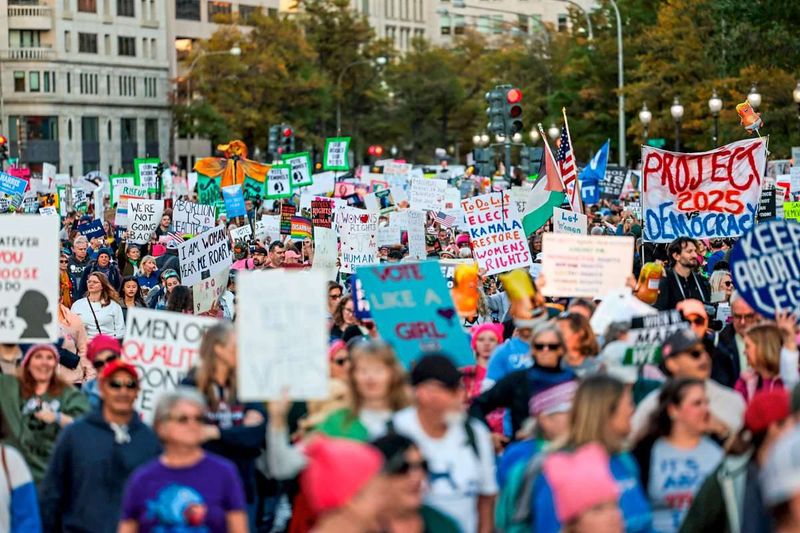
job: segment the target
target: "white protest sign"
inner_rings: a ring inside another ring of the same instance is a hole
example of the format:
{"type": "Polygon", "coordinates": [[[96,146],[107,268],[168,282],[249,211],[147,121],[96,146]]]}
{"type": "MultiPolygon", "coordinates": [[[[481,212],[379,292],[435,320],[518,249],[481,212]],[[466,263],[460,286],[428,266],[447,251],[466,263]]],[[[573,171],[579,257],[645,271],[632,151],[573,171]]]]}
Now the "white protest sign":
{"type": "Polygon", "coordinates": [[[271,242],[276,240],[280,240],[280,215],[262,215],[261,220],[256,225],[256,238],[263,242],[267,242],[267,238],[271,242]]]}
{"type": "Polygon", "coordinates": [[[164,209],[163,200],[131,199],[129,201],[128,228],[128,242],[138,244],[145,244],[149,243],[152,235],[158,226],[164,209]]]}
{"type": "Polygon", "coordinates": [[[247,224],[242,226],[229,229],[231,237],[234,241],[241,240],[249,240],[252,234],[252,230],[249,224],[247,224]]]}
{"type": "Polygon", "coordinates": [[[331,270],[335,271],[337,268],[338,248],[336,231],[334,229],[314,226],[313,230],[314,242],[314,256],[312,266],[312,270],[331,270]]]}
{"type": "Polygon", "coordinates": [[[123,359],[137,368],[140,379],[140,390],[137,396],[135,407],[147,424],[152,422],[155,407],[159,394],[176,389],[188,373],[198,363],[200,343],[205,330],[218,322],[216,319],[138,307],[131,307],[127,313],[125,341],[122,350],[123,359]]]}
{"type": "Polygon", "coordinates": [[[378,263],[377,231],[379,217],[378,213],[350,207],[344,207],[338,212],[337,219],[341,241],[341,271],[347,273],[354,273],[358,266],[378,263]]]}
{"type": "Polygon", "coordinates": [[[462,200],[461,206],[465,213],[465,220],[470,233],[474,256],[480,267],[486,270],[486,275],[505,272],[519,268],[530,268],[533,259],[520,221],[520,217],[516,207],[511,201],[507,190],[500,193],[491,193],[462,200]]]}
{"type": "Polygon", "coordinates": [[[583,214],[565,210],[560,208],[553,207],[553,233],[564,233],[584,235],[588,235],[588,217],[583,214]]]}
{"type": "Polygon", "coordinates": [[[312,183],[311,171],[312,173],[310,153],[306,152],[302,153],[290,154],[282,158],[282,162],[289,165],[291,169],[291,182],[292,188],[308,185],[312,183]]]}
{"type": "Polygon", "coordinates": [[[401,231],[399,227],[387,226],[379,226],[377,236],[378,247],[387,246],[401,245],[401,231]]]}
{"type": "Polygon", "coordinates": [[[426,215],[424,211],[409,210],[407,215],[408,219],[407,227],[409,257],[419,260],[423,260],[427,257],[425,229],[426,215]]]}
{"type": "Polygon", "coordinates": [[[189,191],[194,191],[196,187],[198,179],[198,173],[196,172],[189,172],[187,175],[187,186],[189,191]]]}
{"type": "Polygon", "coordinates": [[[637,317],[633,317],[626,341],[631,345],[623,360],[623,364],[635,365],[650,364],[657,364],[661,362],[661,347],[668,337],[679,330],[689,328],[689,323],[684,320],[679,311],[675,310],[668,310],[652,315],[637,317]]]}
{"type": "Polygon", "coordinates": [[[147,191],[146,187],[131,185],[123,185],[115,188],[115,194],[118,194],[118,198],[114,223],[118,226],[128,227],[128,214],[129,200],[133,198],[147,198],[147,191]]]}
{"type": "Polygon", "coordinates": [[[54,206],[45,206],[47,207],[43,207],[39,208],[39,213],[42,215],[51,216],[53,215],[58,216],[59,214],[57,210],[54,206]]]}
{"type": "Polygon", "coordinates": [[[409,192],[409,201],[411,208],[424,211],[426,210],[437,211],[442,210],[444,206],[445,196],[445,192],[448,186],[447,181],[438,179],[426,179],[412,179],[409,192]]]}
{"type": "Polygon", "coordinates": [[[179,234],[189,234],[194,235],[205,232],[215,226],[215,206],[194,203],[182,200],[179,200],[174,204],[172,222],[174,231],[179,234]]]}
{"type": "Polygon", "coordinates": [[[59,218],[34,215],[0,215],[0,343],[10,344],[27,343],[25,344],[55,342],[59,336],[58,310],[59,300],[59,218]]]}
{"type": "Polygon", "coordinates": [[[178,249],[181,283],[186,286],[191,286],[209,277],[230,266],[233,261],[233,257],[226,230],[225,225],[219,225],[214,228],[180,244],[178,249]]]}
{"type": "Polygon", "coordinates": [[[585,297],[589,298],[602,297],[611,291],[623,288],[632,272],[634,238],[629,236],[591,236],[545,233],[542,240],[543,266],[542,273],[547,281],[541,292],[546,296],[571,297],[585,297]]]}
{"type": "Polygon", "coordinates": [[[265,198],[270,199],[284,198],[291,196],[292,185],[291,182],[291,167],[288,165],[272,165],[266,176],[265,198]]]}
{"type": "Polygon", "coordinates": [[[230,268],[225,268],[208,278],[200,281],[192,287],[193,297],[193,312],[197,315],[208,312],[214,305],[225,291],[227,287],[230,268]]]}
{"type": "Polygon", "coordinates": [[[56,166],[49,163],[42,163],[42,184],[45,191],[54,190],[57,170],[56,166]]]}
{"type": "Polygon", "coordinates": [[[277,269],[264,271],[243,271],[237,279],[239,313],[248,319],[237,321],[238,358],[237,369],[238,398],[242,401],[258,401],[279,399],[286,389],[291,399],[302,400],[327,398],[329,390],[327,311],[326,295],[328,279],[322,271],[292,272],[277,269]],[[296,329],[298,324],[304,324],[302,335],[287,335],[286,332],[296,329]]]}
{"type": "Polygon", "coordinates": [[[331,171],[319,173],[313,175],[313,182],[311,185],[304,187],[303,192],[305,194],[325,196],[333,193],[335,186],[335,172],[331,171]]]}

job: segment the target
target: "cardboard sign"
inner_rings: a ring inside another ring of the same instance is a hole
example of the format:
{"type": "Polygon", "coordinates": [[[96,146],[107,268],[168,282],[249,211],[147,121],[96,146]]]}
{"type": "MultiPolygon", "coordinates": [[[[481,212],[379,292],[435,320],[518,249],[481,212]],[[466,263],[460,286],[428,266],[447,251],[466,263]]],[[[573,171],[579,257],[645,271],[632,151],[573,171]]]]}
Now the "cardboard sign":
{"type": "Polygon", "coordinates": [[[87,237],[87,239],[97,238],[101,238],[105,237],[105,229],[104,231],[102,220],[96,219],[90,222],[83,224],[77,226],[76,230],[81,234],[87,237]]]}
{"type": "Polygon", "coordinates": [[[587,215],[566,210],[555,207],[553,209],[553,233],[565,233],[583,235],[588,235],[588,219],[587,215]]]}
{"type": "Polygon", "coordinates": [[[345,273],[354,273],[356,268],[360,266],[378,263],[377,231],[379,215],[376,213],[350,207],[344,207],[338,215],[337,220],[341,242],[341,271],[345,273]]]}
{"type": "Polygon", "coordinates": [[[179,234],[185,234],[196,235],[204,232],[214,227],[215,223],[215,207],[211,205],[198,204],[182,200],[179,200],[174,204],[172,222],[174,231],[179,234]]]}
{"type": "Polygon", "coordinates": [[[221,270],[209,278],[202,280],[192,287],[193,297],[193,311],[195,315],[203,314],[211,310],[218,301],[227,288],[230,269],[226,268],[221,270]]]}
{"type": "Polygon", "coordinates": [[[52,190],[55,185],[55,180],[57,169],[55,165],[46,162],[42,164],[42,180],[44,188],[43,190],[52,190]]]}
{"type": "Polygon", "coordinates": [[[136,244],[145,244],[149,243],[152,235],[155,231],[159,224],[164,210],[164,200],[151,200],[134,198],[129,200],[128,227],[128,242],[136,244]]]}
{"type": "Polygon", "coordinates": [[[368,194],[364,198],[365,205],[369,210],[378,212],[383,215],[397,210],[397,206],[390,189],[381,189],[381,190],[368,194]]]}
{"type": "Polygon", "coordinates": [[[399,245],[401,244],[401,230],[399,227],[387,226],[379,226],[377,236],[378,247],[389,247],[399,245]]]}
{"type": "Polygon", "coordinates": [[[756,225],[739,240],[731,252],[730,258],[731,272],[735,288],[750,306],[766,318],[774,318],[776,313],[782,310],[800,314],[800,224],[792,221],[774,220],[756,225]]]}
{"type": "Polygon", "coordinates": [[[39,207],[37,194],[29,191],[24,195],[21,207],[21,211],[28,214],[37,213],[39,207]]]}
{"type": "Polygon", "coordinates": [[[418,260],[425,260],[427,256],[425,225],[426,225],[426,216],[425,212],[416,210],[407,210],[407,227],[409,257],[418,260]]]}
{"type": "Polygon", "coordinates": [[[131,185],[123,185],[118,188],[118,200],[114,222],[116,226],[128,227],[128,216],[129,200],[138,198],[147,198],[147,188],[131,185]]]}
{"type": "Polygon", "coordinates": [[[225,226],[220,225],[180,244],[178,250],[181,279],[181,285],[192,286],[204,279],[208,278],[226,268],[230,267],[233,261],[233,255],[230,246],[225,226]]]}
{"type": "Polygon", "coordinates": [[[59,295],[59,218],[34,215],[0,215],[0,343],[11,344],[23,343],[27,344],[55,342],[59,335],[58,315],[59,295]]]}
{"type": "Polygon", "coordinates": [[[155,158],[134,159],[134,184],[138,186],[142,186],[146,188],[149,195],[163,192],[163,184],[158,173],[158,167],[161,159],[155,158]]]}
{"type": "Polygon", "coordinates": [[[291,218],[295,215],[296,211],[296,206],[289,204],[281,204],[280,209],[280,235],[291,235],[291,218]]]}
{"type": "Polygon", "coordinates": [[[0,196],[8,199],[10,205],[16,207],[22,204],[21,203],[25,192],[28,186],[28,181],[22,178],[13,176],[8,173],[0,171],[0,196]]]}
{"type": "Polygon", "coordinates": [[[311,159],[309,151],[301,153],[289,154],[282,155],[282,162],[289,165],[291,169],[291,185],[293,189],[299,187],[313,184],[311,159]]]}
{"type": "Polygon", "coordinates": [[[327,171],[345,171],[349,170],[349,164],[348,157],[350,141],[350,137],[326,138],[323,160],[323,169],[327,171]]]}
{"type": "Polygon", "coordinates": [[[311,201],[312,223],[314,227],[332,228],[333,204],[330,200],[322,199],[316,199],[311,201]]]}
{"type": "Polygon", "coordinates": [[[337,235],[334,229],[314,226],[313,230],[314,244],[314,256],[312,266],[312,270],[319,270],[334,271],[337,269],[338,255],[338,250],[337,235]]]}
{"type": "Polygon", "coordinates": [[[446,180],[434,179],[414,179],[410,180],[409,199],[410,207],[417,210],[423,211],[427,210],[436,211],[442,210],[444,207],[445,192],[448,185],[446,180]]]}
{"type": "Polygon", "coordinates": [[[600,183],[600,196],[605,199],[618,199],[622,192],[628,172],[627,167],[622,167],[615,165],[608,165],[602,181],[600,183]]]}
{"type": "Polygon", "coordinates": [[[249,176],[246,176],[242,185],[242,192],[244,199],[253,201],[263,198],[265,184],[256,180],[249,176]]]}
{"type": "Polygon", "coordinates": [[[238,184],[222,188],[222,192],[226,213],[228,218],[243,217],[247,215],[244,197],[242,191],[242,186],[238,184]]]}
{"type": "MultiPolygon", "coordinates": [[[[110,191],[110,202],[112,207],[117,205],[121,191],[121,187],[126,185],[131,186],[135,186],[135,178],[133,174],[121,174],[117,175],[112,175],[109,177],[110,191]]],[[[146,187],[145,189],[145,193],[142,197],[146,196],[146,187]]]]}
{"type": "Polygon", "coordinates": [[[627,351],[623,359],[623,364],[628,365],[658,364],[662,361],[661,352],[661,346],[668,337],[679,330],[690,328],[689,323],[684,320],[680,312],[676,310],[669,310],[652,315],[636,317],[632,319],[627,341],[631,346],[627,351]]]}
{"type": "Polygon", "coordinates": [[[590,236],[544,233],[542,242],[543,264],[542,273],[545,277],[546,283],[542,290],[544,296],[565,297],[584,297],[589,298],[602,297],[614,290],[625,287],[627,277],[632,274],[634,238],[629,236],[590,236]]]}
{"type": "Polygon", "coordinates": [[[519,214],[507,191],[501,193],[487,194],[462,200],[461,206],[465,213],[466,223],[469,228],[474,256],[480,267],[486,271],[485,275],[497,274],[519,268],[528,268],[532,263],[532,256],[520,221],[519,214]]]}
{"type": "Polygon", "coordinates": [[[262,271],[243,271],[237,279],[237,294],[238,314],[247,320],[237,320],[238,361],[237,366],[238,398],[242,401],[261,401],[281,398],[284,390],[288,390],[289,398],[297,400],[323,399],[329,396],[328,342],[326,289],[328,281],[323,271],[291,272],[281,269],[262,271]],[[304,324],[301,335],[286,335],[297,328],[298,324],[304,324]]]}
{"type": "Polygon", "coordinates": [[[239,241],[249,241],[252,234],[252,229],[248,223],[244,225],[239,227],[231,228],[230,233],[231,238],[234,242],[239,241]]]}
{"type": "Polygon", "coordinates": [[[303,189],[303,192],[311,195],[330,196],[334,190],[336,175],[334,172],[324,172],[312,175],[313,183],[303,189]]]}
{"type": "Polygon", "coordinates": [[[217,323],[217,319],[138,307],[132,307],[127,312],[125,341],[122,347],[122,359],[136,367],[140,378],[140,387],[135,406],[145,422],[152,423],[156,403],[160,394],[176,389],[191,369],[199,363],[199,347],[205,330],[217,323]]]}
{"type": "Polygon", "coordinates": [[[256,223],[256,238],[264,243],[280,240],[280,217],[276,215],[262,215],[261,220],[256,223]]]}
{"type": "Polygon", "coordinates": [[[681,235],[696,239],[740,236],[754,226],[757,217],[761,186],[761,176],[766,158],[766,140],[759,138],[732,143],[712,151],[692,154],[670,152],[647,146],[642,146],[642,198],[645,240],[653,242],[670,242],[681,235]]]}
{"type": "Polygon", "coordinates": [[[427,352],[440,351],[450,356],[458,367],[473,364],[474,360],[467,335],[461,327],[461,321],[454,307],[439,265],[435,260],[418,263],[400,263],[358,268],[357,274],[364,286],[370,306],[370,311],[382,338],[394,347],[398,357],[406,368],[410,368],[412,363],[427,352]]]}
{"type": "Polygon", "coordinates": [[[291,174],[291,167],[287,164],[273,165],[268,172],[266,177],[265,192],[265,199],[277,199],[290,197],[292,193],[291,174]]]}

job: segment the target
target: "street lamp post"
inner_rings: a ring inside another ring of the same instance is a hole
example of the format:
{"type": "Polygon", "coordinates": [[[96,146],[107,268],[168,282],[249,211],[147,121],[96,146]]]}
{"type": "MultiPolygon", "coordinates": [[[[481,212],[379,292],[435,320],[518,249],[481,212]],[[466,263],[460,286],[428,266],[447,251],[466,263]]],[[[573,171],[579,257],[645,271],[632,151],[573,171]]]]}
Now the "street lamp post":
{"type": "Polygon", "coordinates": [[[711,97],[708,102],[709,109],[713,118],[713,132],[712,139],[713,148],[717,148],[719,141],[719,114],[722,108],[723,104],[717,93],[716,89],[714,89],[711,97]]]}
{"type": "Polygon", "coordinates": [[[609,0],[615,12],[617,31],[618,81],[618,108],[619,150],[619,166],[624,167],[626,163],[625,103],[624,90],[623,44],[622,29],[622,23],[620,13],[617,4],[615,0],[609,0]]]}
{"type": "Polygon", "coordinates": [[[558,127],[553,123],[551,123],[551,125],[548,129],[548,136],[550,137],[552,141],[554,141],[559,137],[560,133],[560,131],[558,127]]]}
{"type": "Polygon", "coordinates": [[[793,91],[793,99],[797,105],[798,113],[798,120],[800,125],[800,81],[798,81],[797,85],[793,91]]]}
{"type": "Polygon", "coordinates": [[[644,134],[644,144],[647,144],[649,129],[649,125],[652,119],[652,113],[648,109],[646,103],[643,103],[643,106],[639,113],[639,118],[643,126],[644,134]]]}
{"type": "Polygon", "coordinates": [[[480,134],[475,134],[472,138],[473,145],[477,146],[481,146],[481,138],[480,134]]]}
{"type": "Polygon", "coordinates": [[[536,128],[532,128],[529,134],[531,140],[533,144],[537,144],[540,139],[540,135],[536,128]]]}
{"type": "Polygon", "coordinates": [[[684,108],[681,104],[678,97],[676,96],[672,105],[670,109],[670,112],[675,122],[675,151],[678,152],[681,150],[680,139],[680,132],[681,120],[683,116],[684,112],[684,108]]]}
{"type": "Polygon", "coordinates": [[[380,56],[373,59],[363,59],[357,60],[345,66],[340,72],[337,78],[337,98],[336,121],[337,136],[341,136],[341,119],[342,105],[341,84],[343,77],[347,70],[356,65],[371,63],[377,66],[385,66],[388,62],[388,57],[384,56],[380,56]]]}
{"type": "Polygon", "coordinates": [[[187,72],[191,72],[201,58],[211,56],[218,55],[222,55],[241,56],[242,52],[241,48],[237,45],[235,45],[228,50],[216,51],[210,51],[202,50],[194,59],[188,68],[187,72]]]}
{"type": "Polygon", "coordinates": [[[762,101],[762,98],[760,94],[757,90],[755,82],[751,87],[747,99],[753,109],[757,109],[760,105],[762,101]]]}

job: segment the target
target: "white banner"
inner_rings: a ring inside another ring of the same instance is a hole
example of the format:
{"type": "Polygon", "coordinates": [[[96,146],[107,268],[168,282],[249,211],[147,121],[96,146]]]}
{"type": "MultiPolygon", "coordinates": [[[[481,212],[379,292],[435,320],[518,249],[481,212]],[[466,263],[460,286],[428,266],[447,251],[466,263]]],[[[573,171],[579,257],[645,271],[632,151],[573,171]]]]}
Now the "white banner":
{"type": "Polygon", "coordinates": [[[475,258],[481,268],[485,269],[487,275],[505,272],[519,268],[529,268],[532,263],[532,256],[520,220],[516,205],[512,202],[508,190],[501,193],[491,193],[462,200],[461,206],[465,213],[465,220],[469,230],[475,258]]]}
{"type": "Polygon", "coordinates": [[[425,229],[426,217],[426,212],[414,210],[409,210],[407,215],[408,219],[407,227],[409,257],[418,260],[423,260],[427,258],[425,229]]]}
{"type": "Polygon", "coordinates": [[[208,278],[200,281],[192,287],[193,294],[194,314],[198,315],[208,312],[214,305],[227,288],[230,269],[226,268],[208,278]]]}
{"type": "Polygon", "coordinates": [[[356,268],[360,266],[378,263],[377,229],[379,217],[378,213],[350,207],[343,207],[338,213],[337,220],[341,242],[341,271],[347,273],[354,273],[356,268]]]}
{"type": "Polygon", "coordinates": [[[174,231],[179,234],[187,234],[196,235],[207,231],[215,226],[215,206],[199,204],[181,200],[178,200],[174,205],[172,222],[174,231]]]}
{"type": "Polygon", "coordinates": [[[446,180],[434,179],[426,179],[412,179],[410,183],[409,198],[410,207],[416,210],[426,211],[424,210],[438,211],[444,209],[445,194],[448,184],[446,180]]]}
{"type": "Polygon", "coordinates": [[[163,200],[134,199],[130,199],[128,211],[128,242],[136,244],[145,244],[149,243],[152,235],[155,231],[159,224],[164,210],[163,200]]]}
{"type": "Polygon", "coordinates": [[[201,281],[208,278],[231,265],[233,261],[233,256],[224,224],[220,225],[180,244],[178,251],[181,274],[181,283],[186,286],[191,286],[201,281]]]}

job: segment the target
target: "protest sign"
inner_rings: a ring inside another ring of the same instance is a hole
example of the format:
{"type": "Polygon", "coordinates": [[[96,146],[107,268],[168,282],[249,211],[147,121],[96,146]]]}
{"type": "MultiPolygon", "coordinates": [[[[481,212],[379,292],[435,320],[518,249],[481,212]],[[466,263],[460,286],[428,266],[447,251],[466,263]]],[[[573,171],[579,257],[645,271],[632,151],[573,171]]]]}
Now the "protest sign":
{"type": "Polygon", "coordinates": [[[445,192],[448,185],[446,180],[417,178],[410,181],[409,200],[410,207],[416,210],[425,211],[425,210],[438,211],[443,209],[445,192]]]}
{"type": "Polygon", "coordinates": [[[297,240],[302,240],[308,238],[310,239],[312,235],[312,224],[310,219],[298,216],[293,216],[291,219],[291,238],[297,240]]]}
{"type": "Polygon", "coordinates": [[[291,167],[287,164],[272,165],[266,176],[265,195],[265,199],[277,199],[290,197],[292,193],[291,176],[291,167]]]}
{"type": "Polygon", "coordinates": [[[328,378],[329,374],[327,351],[329,333],[327,329],[327,279],[323,271],[294,272],[275,269],[264,271],[246,271],[241,273],[237,280],[239,315],[247,319],[237,321],[238,360],[237,369],[238,398],[242,401],[280,400],[285,389],[292,400],[327,399],[329,392],[328,378]],[[287,335],[287,332],[296,330],[299,324],[303,324],[302,335],[287,335]]]}
{"type": "Polygon", "coordinates": [[[28,181],[22,178],[14,176],[8,173],[0,171],[0,197],[4,197],[8,199],[11,206],[17,207],[21,204],[25,191],[28,186],[28,181]]]}
{"type": "Polygon", "coordinates": [[[224,268],[212,276],[197,283],[192,287],[193,297],[193,311],[195,315],[203,314],[211,310],[225,291],[227,289],[230,269],[224,268]]]}
{"type": "Polygon", "coordinates": [[[38,197],[36,193],[29,191],[24,195],[21,207],[21,211],[28,214],[37,213],[39,206],[38,201],[38,197]]]}
{"type": "Polygon", "coordinates": [[[344,171],[349,170],[349,163],[348,158],[350,142],[350,137],[337,137],[335,138],[327,138],[325,142],[325,146],[323,158],[323,170],[344,171]]]}
{"type": "Polygon", "coordinates": [[[59,218],[34,215],[0,215],[0,343],[6,344],[55,342],[59,336],[58,310],[59,302],[59,218]]]}
{"type": "Polygon", "coordinates": [[[130,307],[127,314],[125,342],[122,347],[122,359],[136,367],[140,380],[135,409],[147,423],[152,423],[156,403],[160,394],[176,389],[191,369],[199,363],[199,347],[205,330],[217,323],[216,319],[137,307],[130,307]]]}
{"type": "Polygon", "coordinates": [[[440,269],[445,280],[448,290],[452,289],[454,285],[455,268],[460,264],[472,264],[476,262],[472,259],[440,259],[439,261],[440,269]]]}
{"type": "Polygon", "coordinates": [[[248,223],[244,225],[239,227],[235,227],[230,229],[230,234],[231,238],[234,242],[242,240],[243,241],[249,241],[252,234],[252,229],[248,223]]]}
{"type": "Polygon", "coordinates": [[[730,255],[731,272],[736,290],[755,311],[768,318],[774,318],[776,313],[783,310],[800,314],[800,224],[792,221],[780,220],[773,220],[756,225],[738,240],[730,255]]]}
{"type": "Polygon", "coordinates": [[[296,207],[294,205],[282,203],[280,207],[280,235],[291,235],[291,218],[295,215],[296,211],[296,207]]]}
{"type": "Polygon", "coordinates": [[[512,186],[508,191],[509,197],[517,209],[517,213],[521,216],[526,212],[527,197],[530,195],[531,187],[517,186],[512,186]]]}
{"type": "Polygon", "coordinates": [[[377,241],[379,247],[394,246],[401,244],[401,228],[387,225],[388,226],[378,226],[377,241]]]}
{"type": "Polygon", "coordinates": [[[215,223],[215,207],[211,205],[198,204],[182,200],[179,200],[174,203],[172,222],[174,231],[179,234],[185,234],[196,235],[214,227],[215,223]]]}
{"type": "Polygon", "coordinates": [[[37,196],[37,201],[40,207],[49,207],[51,206],[57,209],[59,206],[59,195],[56,193],[39,193],[37,196]]]}
{"type": "Polygon", "coordinates": [[[52,190],[55,185],[55,180],[57,169],[55,165],[46,162],[42,164],[42,180],[44,188],[47,191],[52,190]]]}
{"type": "Polygon", "coordinates": [[[222,202],[222,198],[220,186],[220,180],[217,178],[211,178],[198,173],[197,186],[197,195],[199,203],[205,205],[218,205],[222,202]]]}
{"type": "Polygon", "coordinates": [[[256,238],[265,243],[274,241],[275,240],[280,240],[280,217],[277,215],[262,215],[261,220],[256,223],[256,238]]]}
{"type": "Polygon", "coordinates": [[[408,238],[409,257],[413,259],[424,260],[427,256],[425,227],[426,223],[426,216],[425,212],[416,210],[407,210],[407,226],[406,226],[408,238]]]}
{"type": "Polygon", "coordinates": [[[230,266],[233,258],[228,239],[225,225],[219,225],[214,228],[180,244],[178,249],[181,283],[186,286],[191,286],[209,277],[230,266]]]}
{"type": "Polygon", "coordinates": [[[800,166],[793,166],[790,170],[790,193],[795,194],[800,193],[800,166]]]}
{"type": "Polygon", "coordinates": [[[353,273],[358,266],[378,263],[377,231],[379,215],[377,213],[345,206],[337,215],[337,221],[341,243],[341,271],[345,273],[353,273]]]}
{"type": "Polygon", "coordinates": [[[88,212],[88,200],[87,196],[86,191],[80,188],[72,186],[72,209],[76,210],[79,213],[84,214],[88,212]]]}
{"type": "Polygon", "coordinates": [[[608,165],[602,181],[600,183],[600,196],[605,199],[618,199],[621,195],[628,171],[627,167],[622,167],[615,165],[608,165]]]}
{"type": "Polygon", "coordinates": [[[689,154],[664,151],[647,146],[642,146],[642,198],[645,240],[653,242],[669,242],[680,236],[699,238],[721,238],[741,235],[753,226],[757,216],[761,185],[761,175],[766,156],[766,140],[762,138],[735,142],[708,152],[689,154]]]}
{"type": "Polygon", "coordinates": [[[312,265],[312,270],[326,270],[333,271],[337,270],[338,250],[337,236],[334,229],[322,227],[313,227],[314,245],[314,259],[312,265]]]}
{"type": "Polygon", "coordinates": [[[789,220],[800,220],[800,202],[784,202],[783,205],[784,211],[783,218],[789,220]]]}
{"type": "Polygon", "coordinates": [[[282,162],[289,165],[291,169],[291,185],[293,189],[299,187],[313,184],[311,159],[309,151],[300,153],[288,154],[282,155],[282,162]]]}
{"type": "Polygon", "coordinates": [[[604,296],[611,291],[625,286],[627,278],[632,271],[634,238],[627,236],[591,236],[545,233],[542,242],[543,263],[542,273],[545,277],[546,283],[542,290],[544,296],[596,298],[604,296]]]}
{"type": "Polygon", "coordinates": [[[555,207],[553,209],[553,233],[565,233],[585,235],[588,234],[588,219],[587,215],[566,210],[555,207]]]}
{"type": "Polygon", "coordinates": [[[762,189],[759,202],[759,209],[757,215],[757,221],[762,222],[776,217],[776,191],[774,187],[766,188],[766,187],[762,189]]]}
{"type": "Polygon", "coordinates": [[[261,182],[249,176],[246,176],[242,185],[242,193],[245,200],[256,200],[261,199],[264,193],[264,188],[265,184],[262,180],[261,182]]]}
{"type": "Polygon", "coordinates": [[[528,268],[532,263],[532,258],[516,207],[511,201],[508,191],[495,194],[487,194],[462,200],[461,204],[469,230],[475,259],[487,275],[505,272],[518,268],[528,268]]]}
{"type": "MultiPolygon", "coordinates": [[[[121,187],[126,185],[131,186],[135,186],[135,178],[133,174],[121,174],[117,175],[112,175],[109,177],[110,191],[110,204],[112,207],[117,205],[121,191],[121,187]]],[[[146,187],[145,189],[145,193],[142,197],[146,196],[146,187]]]]}
{"type": "Polygon", "coordinates": [[[336,176],[336,172],[323,172],[321,173],[313,174],[313,183],[310,185],[303,188],[303,192],[311,195],[330,196],[334,189],[336,176]]]}
{"type": "Polygon", "coordinates": [[[142,186],[146,188],[149,194],[163,193],[163,184],[161,178],[158,174],[158,169],[161,159],[155,158],[134,159],[134,184],[138,186],[142,186]]]}
{"type": "Polygon", "coordinates": [[[398,357],[406,368],[410,368],[413,362],[426,352],[439,351],[449,356],[458,367],[475,363],[467,336],[461,327],[461,322],[453,304],[439,265],[435,260],[418,263],[403,263],[360,267],[356,273],[363,284],[369,302],[370,312],[383,339],[393,346],[398,357]]]}
{"type": "Polygon", "coordinates": [[[221,188],[225,206],[226,214],[229,219],[237,217],[242,217],[247,216],[244,197],[242,193],[242,186],[238,184],[221,188]]]}
{"type": "Polygon", "coordinates": [[[96,219],[87,223],[79,225],[76,228],[79,233],[87,237],[87,239],[98,238],[103,238],[105,235],[105,229],[104,231],[102,220],[96,219]]]}
{"type": "Polygon", "coordinates": [[[366,293],[363,287],[363,283],[359,279],[357,274],[352,274],[348,280],[348,283],[350,287],[350,292],[353,296],[354,314],[359,320],[372,319],[368,301],[366,297],[366,293]]]}
{"type": "Polygon", "coordinates": [[[628,332],[627,342],[631,344],[623,358],[623,364],[628,365],[659,364],[662,360],[661,347],[667,338],[674,333],[682,329],[686,329],[690,327],[688,322],[684,320],[680,312],[676,310],[668,310],[652,315],[634,317],[631,322],[631,328],[628,332]]]}
{"type": "Polygon", "coordinates": [[[118,200],[115,217],[114,225],[126,227],[128,226],[128,216],[129,202],[131,199],[142,198],[146,198],[147,194],[147,188],[133,185],[123,185],[118,188],[118,200]]]}
{"type": "Polygon", "coordinates": [[[332,220],[333,203],[329,200],[323,199],[316,199],[311,201],[312,223],[314,227],[318,227],[331,228],[332,220]]]}
{"type": "Polygon", "coordinates": [[[51,216],[59,216],[59,214],[55,206],[45,206],[45,207],[40,207],[38,212],[42,215],[51,216]]]}
{"type": "Polygon", "coordinates": [[[164,201],[133,198],[129,200],[128,242],[136,244],[145,244],[149,243],[152,235],[158,226],[164,209],[164,201]]]}

